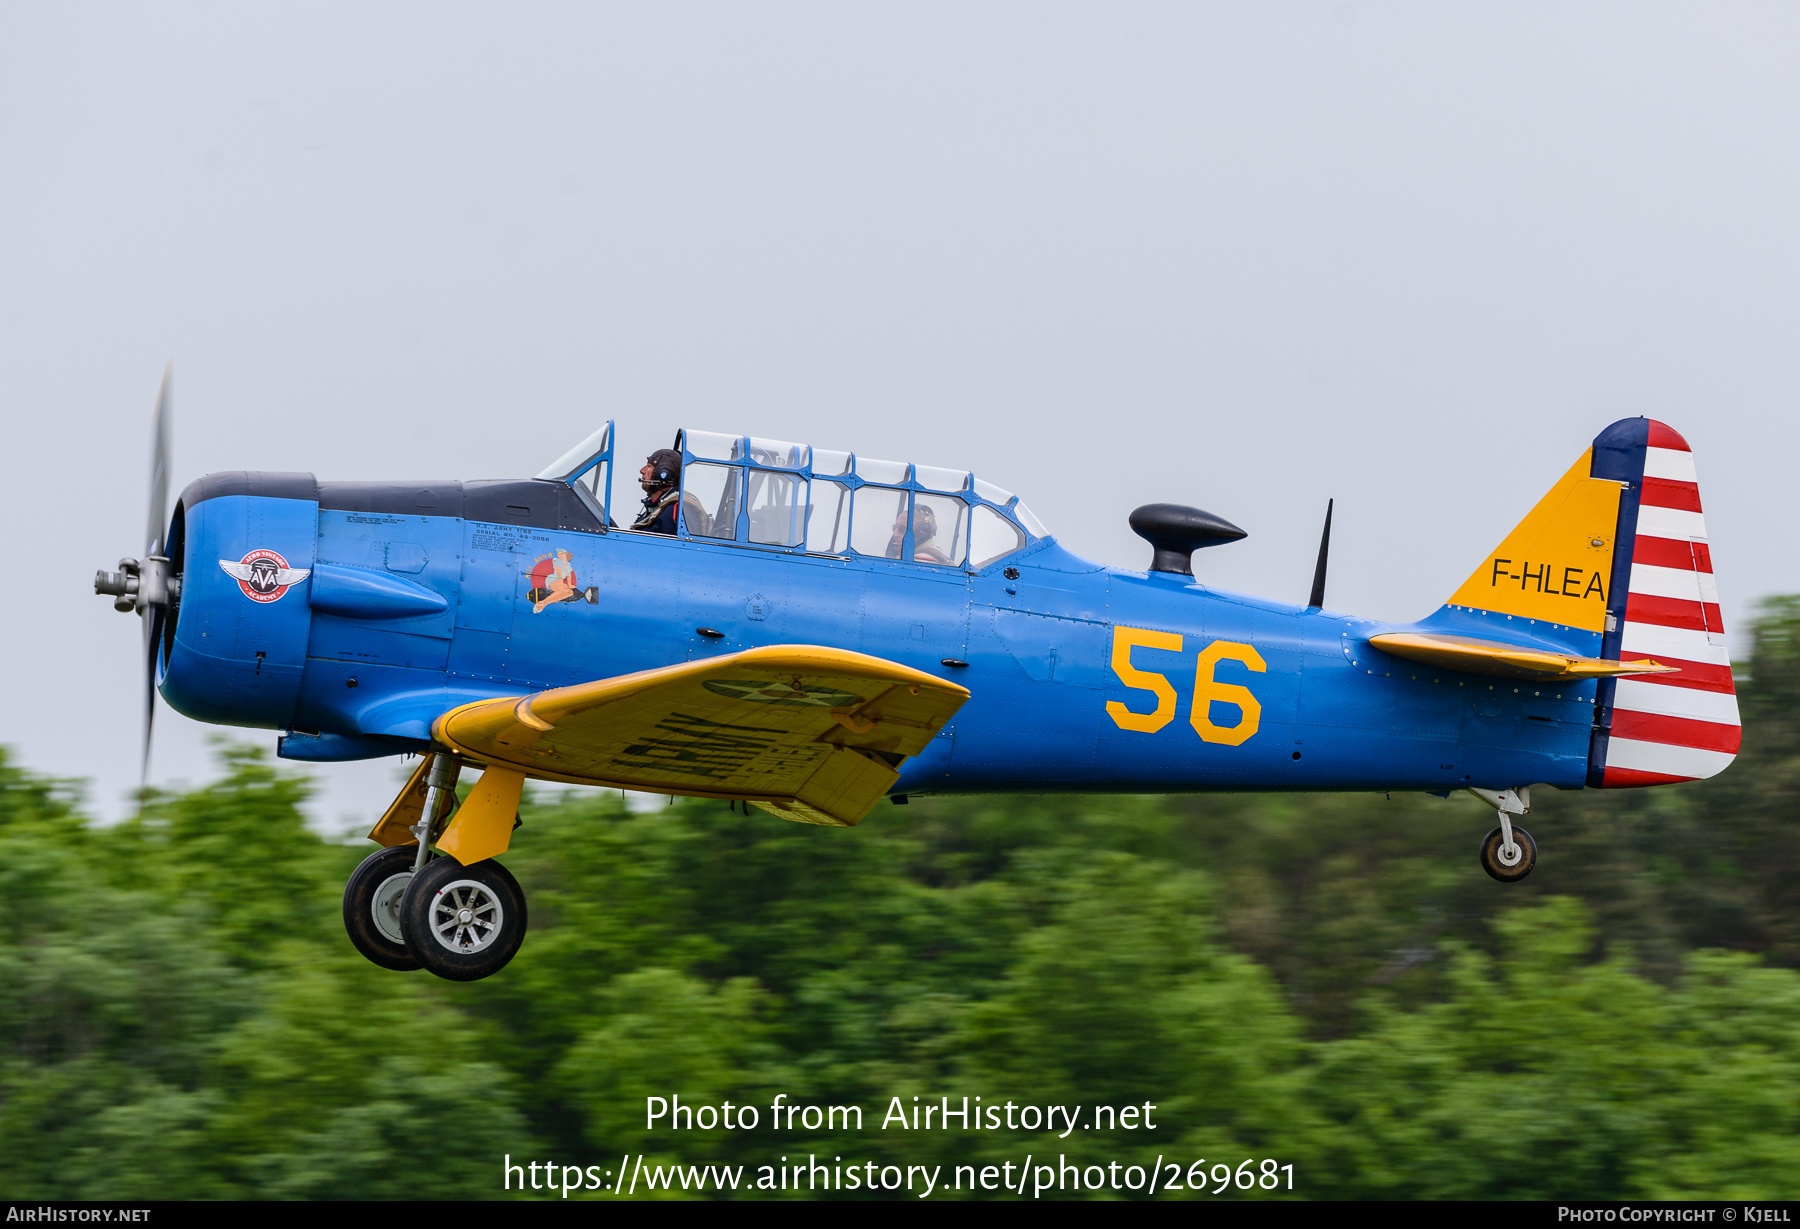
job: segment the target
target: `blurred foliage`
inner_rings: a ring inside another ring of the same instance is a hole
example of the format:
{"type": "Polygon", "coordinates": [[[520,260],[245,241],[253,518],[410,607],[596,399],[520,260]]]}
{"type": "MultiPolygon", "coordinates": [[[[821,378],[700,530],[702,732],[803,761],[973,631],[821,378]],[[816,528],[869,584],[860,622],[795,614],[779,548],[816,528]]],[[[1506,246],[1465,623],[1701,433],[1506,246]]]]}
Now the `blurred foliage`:
{"type": "Polygon", "coordinates": [[[507,861],[531,895],[532,934],[504,974],[467,986],[375,969],[349,948],[338,917],[342,880],[366,850],[323,841],[302,824],[306,779],[232,747],[221,782],[182,794],[149,794],[138,818],[104,829],[82,817],[76,790],[0,761],[0,883],[11,922],[0,965],[0,1184],[13,1198],[501,1198],[501,1159],[612,1167],[620,1154],[755,1167],[783,1156],[956,1166],[1062,1155],[1082,1162],[1270,1158],[1295,1165],[1297,1194],[1321,1197],[1795,1198],[1800,1179],[1800,878],[1800,598],[1767,606],[1741,688],[1745,751],[1718,780],[1666,790],[1541,793],[1528,822],[1544,851],[1530,880],[1502,887],[1479,871],[1474,845],[1492,821],[1473,800],[1369,796],[945,798],[881,807],[856,830],[808,828],[697,801],[637,814],[596,790],[530,801],[507,861]],[[1157,1106],[1150,1131],[883,1130],[886,1109],[966,1096],[989,1104],[1157,1106]],[[645,1098],[679,1093],[685,1103],[759,1106],[754,1131],[645,1129],[645,1098]],[[862,1107],[862,1128],[778,1129],[767,1109],[780,1094],[790,1103],[862,1107]]]}

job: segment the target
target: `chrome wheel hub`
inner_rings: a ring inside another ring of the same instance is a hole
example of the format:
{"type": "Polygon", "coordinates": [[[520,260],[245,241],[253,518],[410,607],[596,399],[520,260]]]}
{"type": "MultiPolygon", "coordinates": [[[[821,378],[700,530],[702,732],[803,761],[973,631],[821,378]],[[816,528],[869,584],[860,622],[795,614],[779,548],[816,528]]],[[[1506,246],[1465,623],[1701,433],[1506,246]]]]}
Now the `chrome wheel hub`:
{"type": "Polygon", "coordinates": [[[498,939],[505,925],[504,910],[498,898],[486,885],[470,878],[451,882],[439,891],[431,906],[429,926],[434,939],[447,950],[461,954],[470,954],[488,947],[498,939]]]}

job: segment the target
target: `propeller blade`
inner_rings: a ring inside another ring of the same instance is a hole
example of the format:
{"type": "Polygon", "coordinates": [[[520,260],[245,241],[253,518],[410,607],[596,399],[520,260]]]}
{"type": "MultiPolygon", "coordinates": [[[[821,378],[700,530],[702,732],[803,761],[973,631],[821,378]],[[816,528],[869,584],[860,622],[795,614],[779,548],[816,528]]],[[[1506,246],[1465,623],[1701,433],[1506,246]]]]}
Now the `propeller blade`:
{"type": "Polygon", "coordinates": [[[144,700],[142,745],[140,769],[140,786],[147,785],[155,707],[157,675],[157,656],[162,636],[165,608],[158,606],[145,609],[142,619],[143,639],[144,685],[143,690],[144,700]]]}
{"type": "Polygon", "coordinates": [[[157,659],[167,611],[166,581],[168,564],[157,561],[165,554],[167,542],[167,511],[170,465],[170,448],[172,361],[166,368],[153,414],[145,554],[140,573],[142,592],[138,611],[141,617],[144,711],[140,773],[140,785],[147,785],[152,742],[157,680],[157,659]]]}
{"type": "Polygon", "coordinates": [[[170,403],[172,363],[166,367],[153,415],[151,435],[151,456],[145,556],[164,555],[169,479],[169,451],[170,403]]]}

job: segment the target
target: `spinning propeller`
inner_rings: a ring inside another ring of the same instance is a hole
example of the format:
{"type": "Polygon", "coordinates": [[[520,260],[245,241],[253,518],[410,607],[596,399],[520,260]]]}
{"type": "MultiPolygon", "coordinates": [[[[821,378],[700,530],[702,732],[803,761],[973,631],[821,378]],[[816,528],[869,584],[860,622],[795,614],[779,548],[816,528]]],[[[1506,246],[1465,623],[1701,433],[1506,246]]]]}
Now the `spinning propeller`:
{"type": "Polygon", "coordinates": [[[151,434],[151,458],[144,552],[141,559],[121,558],[118,572],[97,571],[94,592],[113,596],[115,609],[126,614],[135,611],[141,618],[144,719],[140,778],[147,781],[156,688],[156,657],[168,619],[179,599],[180,578],[174,575],[167,551],[167,510],[170,460],[169,451],[171,367],[165,371],[153,415],[151,434]]]}

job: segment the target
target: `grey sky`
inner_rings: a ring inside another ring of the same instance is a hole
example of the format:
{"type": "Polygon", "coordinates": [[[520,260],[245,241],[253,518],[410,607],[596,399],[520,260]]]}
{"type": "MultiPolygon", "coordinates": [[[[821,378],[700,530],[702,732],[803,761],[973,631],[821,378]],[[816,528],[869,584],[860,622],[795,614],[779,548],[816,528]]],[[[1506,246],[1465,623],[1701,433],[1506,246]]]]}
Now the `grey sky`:
{"type": "MultiPolygon", "coordinates": [[[[96,805],[113,814],[136,774],[136,626],[89,592],[92,570],[138,550],[149,412],[165,360],[176,362],[176,488],[215,468],[309,469],[324,478],[529,476],[606,416],[641,453],[685,423],[966,468],[1021,493],[1069,547],[1110,564],[1145,564],[1125,515],[1152,499],[1196,503],[1246,527],[1249,540],[1199,556],[1203,580],[1303,601],[1325,498],[1338,498],[1330,606],[1408,619],[1434,609],[1610,420],[1635,413],[1665,418],[1694,444],[1727,619],[1740,622],[1757,596],[1800,589],[1787,508],[1800,402],[1800,8],[1725,4],[926,4],[85,6],[0,4],[0,396],[7,428],[0,510],[11,533],[0,613],[7,651],[0,737],[33,769],[96,778],[96,805]]],[[[320,817],[371,816],[388,800],[388,766],[326,769],[320,817]]],[[[162,710],[155,778],[206,778],[206,729],[162,710]]]]}

